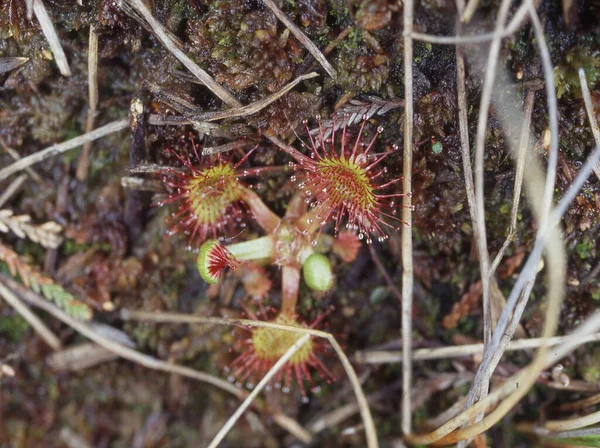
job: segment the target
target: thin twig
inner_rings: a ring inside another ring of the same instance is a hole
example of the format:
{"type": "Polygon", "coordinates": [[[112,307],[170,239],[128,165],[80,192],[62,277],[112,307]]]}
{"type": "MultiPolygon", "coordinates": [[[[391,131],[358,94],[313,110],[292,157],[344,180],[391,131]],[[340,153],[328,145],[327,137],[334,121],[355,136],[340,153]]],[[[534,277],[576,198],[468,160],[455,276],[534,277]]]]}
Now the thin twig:
{"type": "Polygon", "coordinates": [[[142,0],[123,0],[121,6],[125,12],[133,16],[134,19],[138,19],[137,14],[132,14],[128,6],[132,8],[149,24],[158,39],[165,47],[169,51],[193,74],[210,90],[226,104],[232,108],[242,106],[239,102],[233,95],[214,80],[208,73],[203,70],[186,55],[173,40],[160,22],[154,18],[151,12],[142,0]]]}
{"type": "Polygon", "coordinates": [[[571,431],[553,432],[541,426],[536,422],[520,422],[515,425],[515,429],[519,432],[529,434],[533,434],[541,437],[543,442],[543,446],[562,448],[580,448],[584,446],[594,446],[592,445],[574,445],[565,443],[565,441],[557,441],[556,444],[552,444],[553,440],[551,439],[564,439],[595,436],[600,435],[600,427],[596,427],[584,429],[580,429],[571,431]]]}
{"type": "MultiPolygon", "coordinates": [[[[24,169],[28,175],[39,185],[43,188],[46,187],[46,183],[41,177],[34,169],[28,167],[24,169]]],[[[16,161],[20,160],[22,158],[18,152],[12,148],[8,147],[4,140],[0,135],[0,144],[7,153],[16,161]]]]}
{"type": "Polygon", "coordinates": [[[524,24],[528,11],[528,7],[523,3],[516,11],[513,17],[507,26],[498,32],[496,31],[488,33],[484,33],[472,36],[438,36],[414,32],[408,34],[405,30],[403,34],[408,35],[414,39],[430,43],[450,45],[471,44],[480,44],[492,41],[498,37],[502,38],[511,36],[524,24]]]}
{"type": "Polygon", "coordinates": [[[22,174],[11,182],[9,185],[0,196],[0,208],[19,190],[22,185],[27,179],[27,175],[22,174]]]}
{"type": "Polygon", "coordinates": [[[236,141],[217,146],[211,147],[204,147],[202,150],[202,156],[206,156],[218,154],[220,153],[232,151],[238,149],[246,149],[254,144],[250,141],[244,140],[236,141]]]}
{"type": "Polygon", "coordinates": [[[296,79],[289,83],[277,92],[267,97],[248,105],[228,110],[224,112],[219,112],[214,115],[207,118],[208,122],[229,118],[246,116],[254,114],[258,112],[279,99],[301,82],[305,80],[314,78],[320,76],[315,72],[313,72],[308,74],[299,76],[296,79]]]}
{"type": "MultiPolygon", "coordinates": [[[[594,108],[593,106],[589,89],[583,68],[579,68],[578,73],[579,77],[586,110],[596,145],[600,145],[600,130],[597,122],[595,118],[594,108]]],[[[594,171],[599,181],[600,179],[600,164],[594,167],[594,171]]]]}
{"type": "Polygon", "coordinates": [[[529,145],[531,119],[532,115],[535,97],[535,92],[531,90],[526,93],[524,112],[524,121],[521,130],[518,153],[516,160],[515,182],[513,192],[513,201],[511,211],[511,219],[507,236],[500,250],[496,256],[490,268],[489,276],[492,277],[500,263],[508,247],[513,240],[516,234],[516,228],[519,204],[520,200],[525,163],[527,156],[527,152],[529,145]]]}
{"type": "MultiPolygon", "coordinates": [[[[406,194],[402,199],[402,219],[406,225],[402,229],[401,239],[402,243],[402,291],[401,314],[403,360],[402,371],[402,387],[401,424],[402,431],[406,436],[412,432],[412,409],[411,402],[412,380],[412,319],[413,297],[413,255],[412,232],[412,207],[410,195],[406,194]]],[[[413,43],[412,38],[404,36],[404,80],[405,98],[403,170],[403,189],[405,193],[412,192],[413,121],[413,43]]],[[[414,4],[413,0],[403,0],[403,28],[408,33],[412,33],[413,27],[414,4]]]]}
{"type": "Polygon", "coordinates": [[[0,74],[6,73],[15,69],[19,67],[29,61],[29,58],[25,57],[4,57],[0,59],[0,74]]]}
{"type": "Polygon", "coordinates": [[[478,5],[479,5],[479,0],[470,0],[466,8],[461,17],[461,21],[466,23],[470,22],[471,19],[476,10],[478,5]]]}
{"type": "Polygon", "coordinates": [[[383,277],[392,293],[398,301],[402,302],[402,293],[398,289],[389,275],[386,270],[378,256],[373,244],[368,245],[372,259],[380,273],[383,277]]]}
{"type": "Polygon", "coordinates": [[[272,0],[262,0],[263,2],[274,14],[290,31],[321,65],[331,77],[335,79],[337,78],[337,74],[335,70],[312,41],[291,21],[287,17],[272,0]]]}
{"type": "MultiPolygon", "coordinates": [[[[476,217],[479,258],[482,286],[483,320],[484,326],[484,344],[489,344],[492,324],[491,319],[489,267],[489,254],[487,246],[485,215],[484,174],[485,138],[487,128],[490,105],[501,43],[501,39],[498,37],[492,41],[490,46],[479,108],[478,122],[475,145],[475,194],[476,204],[475,213],[476,217]]],[[[496,32],[500,31],[505,24],[511,4],[511,0],[502,0],[496,21],[496,32]]],[[[485,394],[488,386],[486,386],[479,392],[485,394]]],[[[464,17],[473,1],[471,0],[463,16],[464,17]]]]}
{"type": "Polygon", "coordinates": [[[600,403],[600,394],[594,394],[596,395],[572,402],[560,404],[557,408],[557,410],[562,411],[573,411],[587,407],[595,405],[600,403]]]}
{"type": "Polygon", "coordinates": [[[552,431],[567,431],[574,430],[586,427],[600,422],[600,411],[582,416],[578,416],[573,418],[560,420],[550,420],[545,423],[544,427],[552,431]]]}
{"type": "Polygon", "coordinates": [[[258,384],[240,405],[234,413],[221,428],[209,445],[208,448],[216,448],[225,437],[239,418],[268,383],[289,360],[310,338],[310,334],[306,334],[297,340],[271,368],[265,375],[258,384]]]}
{"type": "MultiPolygon", "coordinates": [[[[413,351],[413,360],[417,361],[454,358],[474,355],[483,353],[484,345],[480,343],[455,346],[417,349],[413,351]]],[[[402,351],[363,350],[359,351],[355,354],[355,361],[366,364],[381,364],[398,363],[402,362],[402,351]]],[[[538,348],[543,344],[550,346],[554,346],[562,343],[567,340],[571,336],[556,336],[548,339],[540,338],[521,339],[510,342],[507,347],[507,351],[517,351],[538,348]]],[[[600,332],[586,337],[580,340],[582,344],[594,342],[600,342],[600,332]]]]}
{"type": "Polygon", "coordinates": [[[12,306],[31,326],[37,333],[53,350],[57,351],[62,348],[62,344],[59,338],[25,305],[10,289],[5,286],[4,282],[0,281],[0,294],[8,304],[12,306]]]}
{"type": "Polygon", "coordinates": [[[42,1],[43,0],[33,0],[33,10],[38,21],[42,29],[44,35],[49,44],[60,72],[64,76],[71,76],[71,73],[67,59],[51,19],[42,1]]]}
{"type": "Polygon", "coordinates": [[[35,153],[25,157],[0,170],[0,182],[9,176],[24,169],[42,161],[78,147],[89,141],[92,141],[119,131],[128,128],[129,124],[129,119],[125,118],[120,120],[114,121],[91,132],[83,134],[79,136],[61,143],[53,145],[35,153]]]}
{"type": "Polygon", "coordinates": [[[310,444],[312,440],[312,434],[303,427],[295,420],[283,414],[279,413],[273,416],[273,420],[282,428],[286,429],[286,430],[300,441],[306,445],[310,444]]]}
{"type": "MultiPolygon", "coordinates": [[[[94,127],[95,120],[99,99],[97,75],[98,65],[98,35],[94,25],[92,24],[89,31],[88,56],[88,112],[86,122],[85,132],[88,133],[92,131],[94,127]]],[[[84,144],[79,159],[76,171],[76,176],[79,181],[86,181],[89,171],[89,154],[93,143],[90,141],[84,144]]]]}

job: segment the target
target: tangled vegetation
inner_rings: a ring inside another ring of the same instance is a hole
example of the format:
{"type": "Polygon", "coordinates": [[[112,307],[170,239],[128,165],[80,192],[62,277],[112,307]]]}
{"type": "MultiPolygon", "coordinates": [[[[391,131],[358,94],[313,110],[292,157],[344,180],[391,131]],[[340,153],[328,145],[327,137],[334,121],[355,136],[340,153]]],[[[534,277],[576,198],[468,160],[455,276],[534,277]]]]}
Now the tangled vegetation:
{"type": "Polygon", "coordinates": [[[600,168],[578,183],[600,141],[600,9],[592,1],[534,2],[469,2],[465,19],[463,2],[368,0],[169,0],[162,2],[95,0],[81,4],[56,0],[0,0],[0,446],[132,446],[136,447],[239,446],[417,446],[471,439],[474,446],[596,446],[600,437],[596,419],[600,382],[597,314],[600,297],[600,168]],[[542,337],[569,334],[583,323],[590,326],[577,348],[555,344],[559,358],[546,363],[542,337]],[[484,412],[488,387],[497,407],[489,406],[483,426],[498,416],[504,420],[475,432],[478,400],[484,412]],[[467,41],[439,42],[439,38],[462,35],[467,41]],[[503,38],[488,34],[507,25],[503,38]]]}

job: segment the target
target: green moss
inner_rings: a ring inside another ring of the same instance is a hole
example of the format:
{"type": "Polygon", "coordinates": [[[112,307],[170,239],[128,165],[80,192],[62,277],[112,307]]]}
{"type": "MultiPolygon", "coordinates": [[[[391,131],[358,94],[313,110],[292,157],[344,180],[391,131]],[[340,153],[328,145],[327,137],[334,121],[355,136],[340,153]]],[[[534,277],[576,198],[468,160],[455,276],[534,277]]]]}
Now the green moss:
{"type": "Polygon", "coordinates": [[[581,242],[583,243],[580,243],[575,246],[575,250],[581,259],[591,258],[591,251],[593,247],[590,243],[586,242],[581,242]]]}
{"type": "Polygon", "coordinates": [[[554,71],[555,83],[557,90],[557,94],[559,98],[566,94],[571,94],[578,98],[581,98],[581,91],[578,70],[583,67],[588,85],[592,87],[600,80],[600,32],[594,36],[590,36],[583,39],[581,43],[573,47],[567,51],[564,58],[560,64],[555,67],[554,71]]]}
{"type": "Polygon", "coordinates": [[[7,338],[9,342],[13,343],[17,343],[24,338],[26,332],[30,329],[28,324],[20,315],[16,314],[12,316],[0,316],[0,334],[7,338]]]}

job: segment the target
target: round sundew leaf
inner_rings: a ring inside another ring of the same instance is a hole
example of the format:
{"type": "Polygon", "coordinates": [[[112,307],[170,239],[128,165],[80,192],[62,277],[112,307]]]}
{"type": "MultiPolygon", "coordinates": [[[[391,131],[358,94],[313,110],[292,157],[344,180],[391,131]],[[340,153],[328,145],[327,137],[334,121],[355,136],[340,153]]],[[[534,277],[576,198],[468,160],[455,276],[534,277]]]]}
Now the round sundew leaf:
{"type": "Polygon", "coordinates": [[[303,266],[303,277],[306,283],[311,289],[322,292],[327,291],[333,286],[334,279],[331,264],[328,258],[322,254],[315,253],[309,256],[306,260],[303,266]]]}
{"type": "Polygon", "coordinates": [[[200,248],[197,259],[197,268],[199,273],[203,280],[210,284],[215,284],[219,282],[221,275],[221,270],[215,270],[212,261],[214,251],[218,249],[221,244],[216,240],[207,240],[200,248]]]}

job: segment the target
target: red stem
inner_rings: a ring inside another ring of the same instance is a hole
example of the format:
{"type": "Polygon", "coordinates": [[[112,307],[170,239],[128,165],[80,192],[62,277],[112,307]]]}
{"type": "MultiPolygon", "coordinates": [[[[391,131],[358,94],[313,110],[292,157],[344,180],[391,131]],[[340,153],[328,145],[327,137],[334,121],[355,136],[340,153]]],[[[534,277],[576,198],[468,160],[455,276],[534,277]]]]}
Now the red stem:
{"type": "Polygon", "coordinates": [[[300,276],[300,270],[298,267],[290,266],[283,266],[282,271],[282,302],[281,313],[286,314],[289,316],[294,316],[296,312],[296,308],[299,288],[300,276]]]}

